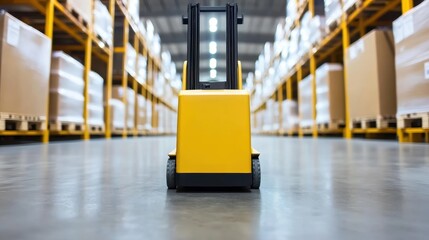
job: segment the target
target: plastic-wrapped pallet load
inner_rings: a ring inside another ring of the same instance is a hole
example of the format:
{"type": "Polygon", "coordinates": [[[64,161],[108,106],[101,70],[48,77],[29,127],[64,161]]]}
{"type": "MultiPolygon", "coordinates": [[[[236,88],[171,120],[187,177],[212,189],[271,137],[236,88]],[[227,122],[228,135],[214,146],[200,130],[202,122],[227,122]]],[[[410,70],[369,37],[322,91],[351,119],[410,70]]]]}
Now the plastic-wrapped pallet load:
{"type": "Polygon", "coordinates": [[[326,26],[328,32],[329,30],[329,28],[337,23],[341,20],[342,14],[342,8],[340,0],[325,0],[325,6],[326,26]]]}
{"type": "Polygon", "coordinates": [[[264,111],[263,124],[262,130],[265,132],[271,132],[273,128],[274,118],[274,100],[270,99],[266,102],[266,110],[264,111]]]}
{"type": "Polygon", "coordinates": [[[279,112],[279,103],[276,101],[275,100],[272,106],[272,113],[273,111],[272,120],[271,131],[278,131],[279,129],[279,121],[280,117],[279,112]]]}
{"type": "Polygon", "coordinates": [[[83,94],[84,86],[84,82],[83,78],[84,68],[82,64],[73,58],[63,52],[59,51],[52,54],[52,63],[50,84],[49,113],[52,130],[61,130],[61,124],[66,123],[72,123],[83,124],[84,121],[83,116],[83,112],[84,98],[83,94]]]}
{"type": "Polygon", "coordinates": [[[278,24],[276,29],[275,36],[274,45],[273,47],[274,55],[277,55],[281,53],[286,43],[286,37],[285,24],[285,20],[281,20],[278,24]]]}
{"type": "Polygon", "coordinates": [[[152,109],[153,111],[152,106],[152,102],[149,100],[147,100],[146,109],[146,117],[145,126],[145,130],[149,132],[152,131],[152,109]]]}
{"type": "Polygon", "coordinates": [[[132,19],[137,23],[139,22],[139,0],[128,0],[128,11],[132,19]]]}
{"type": "Polygon", "coordinates": [[[317,102],[316,106],[317,116],[317,123],[320,124],[343,124],[345,119],[345,105],[344,88],[343,69],[342,65],[333,63],[325,63],[316,70],[316,82],[317,102]]]}
{"type": "Polygon", "coordinates": [[[286,30],[290,29],[290,28],[293,24],[293,23],[296,19],[297,18],[297,14],[298,10],[296,0],[287,0],[286,11],[286,26],[285,24],[286,30]]]}
{"type": "Polygon", "coordinates": [[[126,103],[127,101],[125,113],[126,115],[126,123],[127,129],[132,129],[134,128],[135,104],[135,93],[133,89],[127,88],[125,92],[122,86],[113,86],[112,89],[112,98],[115,99],[122,100],[126,93],[126,103]]]}
{"type": "Polygon", "coordinates": [[[299,125],[298,106],[296,101],[292,100],[284,100],[282,104],[282,127],[284,131],[294,131],[298,130],[299,125]]]}
{"type": "Polygon", "coordinates": [[[94,3],[94,27],[93,27],[95,34],[99,35],[103,41],[104,40],[110,47],[112,45],[113,41],[113,30],[112,21],[110,13],[108,9],[100,0],[96,0],[94,3]]]}
{"type": "Polygon", "coordinates": [[[296,64],[298,61],[299,55],[298,57],[300,34],[300,28],[298,27],[294,28],[291,33],[291,38],[289,50],[289,56],[287,62],[288,69],[292,69],[296,64]]]}
{"type": "Polygon", "coordinates": [[[91,1],[85,0],[66,0],[66,8],[72,10],[74,10],[85,22],[89,24],[91,22],[92,18],[91,1]]]}
{"type": "Polygon", "coordinates": [[[99,126],[104,127],[104,123],[103,92],[103,86],[104,80],[98,73],[91,71],[90,74],[90,79],[88,92],[89,94],[89,100],[88,109],[89,113],[88,118],[88,124],[92,126],[99,126]]]}
{"type": "Polygon", "coordinates": [[[300,36],[298,50],[298,57],[301,58],[305,56],[307,54],[308,56],[311,46],[310,38],[311,30],[310,24],[311,22],[311,14],[310,12],[306,12],[303,17],[301,21],[300,36]]]}
{"type": "Polygon", "coordinates": [[[15,18],[6,12],[0,11],[0,86],[0,113],[15,114],[22,116],[28,116],[37,117],[41,120],[46,119],[47,107],[47,99],[49,91],[49,80],[51,61],[51,40],[43,34],[15,18]]]}
{"type": "Polygon", "coordinates": [[[397,113],[399,116],[408,114],[425,113],[429,113],[429,46],[428,42],[429,36],[429,1],[425,1],[399,18],[393,23],[395,40],[396,56],[396,76],[398,109],[397,113]]]}
{"type": "Polygon", "coordinates": [[[370,120],[395,116],[396,112],[396,93],[395,74],[394,51],[394,45],[392,32],[387,30],[373,30],[359,40],[354,43],[347,49],[345,62],[346,70],[346,75],[348,82],[349,111],[351,120],[370,120]]]}
{"type": "Polygon", "coordinates": [[[140,54],[138,55],[137,72],[137,81],[142,84],[143,83],[145,83],[147,78],[147,58],[140,54]]]}
{"type": "Polygon", "coordinates": [[[128,42],[127,50],[126,59],[127,57],[126,64],[126,70],[131,76],[136,77],[136,67],[137,53],[133,46],[129,43],[128,42]]]}
{"type": "Polygon", "coordinates": [[[299,82],[299,105],[300,127],[302,128],[309,128],[313,126],[312,107],[312,75],[310,75],[305,78],[299,82]]]}
{"type": "Polygon", "coordinates": [[[111,125],[112,131],[116,131],[123,130],[125,127],[125,106],[123,102],[121,100],[117,99],[110,99],[109,104],[110,104],[111,120],[111,125]]]}
{"type": "Polygon", "coordinates": [[[309,40],[312,45],[314,45],[317,43],[322,41],[326,34],[325,16],[315,15],[310,21],[310,27],[309,25],[310,31],[310,35],[309,40]]]}
{"type": "Polygon", "coordinates": [[[137,96],[138,112],[137,129],[140,131],[144,130],[145,124],[145,112],[146,108],[145,103],[146,105],[146,100],[142,95],[138,94],[137,96]]]}

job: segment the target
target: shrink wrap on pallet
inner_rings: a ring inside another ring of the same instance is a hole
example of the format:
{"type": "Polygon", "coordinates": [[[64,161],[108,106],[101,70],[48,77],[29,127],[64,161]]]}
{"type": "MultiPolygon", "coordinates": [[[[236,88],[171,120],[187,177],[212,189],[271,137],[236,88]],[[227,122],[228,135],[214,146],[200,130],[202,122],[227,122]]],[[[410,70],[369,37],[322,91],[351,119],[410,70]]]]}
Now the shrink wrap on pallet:
{"type": "Polygon", "coordinates": [[[342,65],[338,64],[326,63],[319,67],[316,71],[316,84],[317,102],[316,106],[317,116],[317,123],[320,124],[343,121],[344,123],[345,117],[345,105],[344,88],[343,69],[342,65]]]}
{"type": "Polygon", "coordinates": [[[274,100],[271,99],[266,102],[266,109],[264,112],[263,122],[263,126],[262,130],[265,132],[269,132],[273,131],[274,117],[274,100]]]}
{"type": "Polygon", "coordinates": [[[110,99],[109,103],[110,107],[111,115],[111,125],[112,129],[115,129],[120,130],[125,128],[125,106],[122,101],[121,101],[117,99],[110,99]]]}
{"type": "Polygon", "coordinates": [[[136,63],[137,57],[137,53],[133,46],[129,43],[128,44],[127,48],[126,61],[126,70],[131,76],[136,77],[136,70],[137,66],[136,63]]]}
{"type": "Polygon", "coordinates": [[[300,29],[301,28],[297,27],[291,31],[291,37],[289,49],[289,56],[287,60],[287,63],[288,69],[292,69],[296,64],[297,63],[299,58],[298,53],[299,47],[300,33],[300,29]]]}
{"type": "Polygon", "coordinates": [[[312,127],[313,125],[312,108],[312,75],[310,75],[305,78],[299,82],[299,109],[300,123],[300,127],[303,128],[312,127]]]}
{"type": "Polygon", "coordinates": [[[298,9],[297,5],[296,0],[287,0],[286,11],[286,29],[290,29],[290,28],[293,24],[297,17],[298,9]]]}
{"type": "Polygon", "coordinates": [[[57,121],[71,123],[83,123],[83,116],[84,98],[83,94],[84,88],[84,81],[83,77],[84,69],[83,65],[79,62],[63,52],[57,51],[52,54],[52,64],[50,85],[49,112],[50,121],[57,121]]]}
{"type": "Polygon", "coordinates": [[[143,83],[145,83],[147,78],[147,58],[140,54],[138,55],[137,72],[137,81],[142,84],[143,83]]]}
{"type": "Polygon", "coordinates": [[[0,113],[13,114],[21,116],[27,116],[38,117],[42,120],[46,118],[47,110],[47,99],[49,92],[49,81],[51,61],[51,41],[48,37],[5,12],[0,10],[0,113]]]}
{"type": "Polygon", "coordinates": [[[310,21],[310,27],[309,25],[310,31],[310,35],[309,40],[312,45],[314,45],[317,43],[322,41],[326,34],[325,16],[315,15],[310,21]]]}
{"type": "Polygon", "coordinates": [[[282,104],[282,127],[284,131],[292,131],[297,130],[299,126],[298,105],[296,101],[292,100],[284,100],[282,104]]]}
{"type": "Polygon", "coordinates": [[[110,13],[108,9],[100,0],[96,0],[94,3],[94,30],[95,34],[99,35],[103,41],[104,40],[110,47],[113,43],[113,32],[112,19],[110,13]]]}
{"type": "Polygon", "coordinates": [[[311,16],[310,12],[306,12],[303,17],[301,21],[300,36],[299,40],[298,53],[298,57],[301,58],[307,54],[308,56],[311,45],[310,38],[311,30],[310,26],[311,20],[311,16]]]}
{"type": "Polygon", "coordinates": [[[346,74],[348,82],[349,111],[351,120],[368,120],[382,117],[385,118],[395,116],[396,112],[396,92],[395,73],[394,50],[394,45],[392,32],[387,30],[373,30],[362,38],[351,45],[346,52],[345,65],[347,70],[346,74]]]}
{"type": "Polygon", "coordinates": [[[100,75],[95,72],[91,71],[90,74],[90,79],[88,91],[89,95],[89,100],[88,107],[89,111],[88,120],[88,124],[96,126],[104,126],[104,122],[103,93],[103,86],[104,80],[100,75]]]}
{"type": "Polygon", "coordinates": [[[133,89],[128,88],[124,91],[123,87],[121,86],[113,86],[112,89],[112,98],[115,99],[122,101],[126,93],[126,107],[125,111],[126,117],[126,125],[128,129],[130,129],[134,128],[135,105],[135,93],[133,89]]]}
{"type": "Polygon", "coordinates": [[[342,8],[340,0],[325,0],[325,9],[326,25],[327,29],[336,22],[337,22],[341,19],[342,15],[342,8]]]}
{"type": "Polygon", "coordinates": [[[131,17],[135,22],[136,23],[138,23],[140,19],[139,12],[139,0],[128,0],[128,11],[131,17]]]}
{"type": "Polygon", "coordinates": [[[147,131],[151,131],[152,129],[152,101],[148,100],[147,101],[146,107],[147,105],[146,111],[146,115],[145,130],[147,131]]]}
{"type": "Polygon", "coordinates": [[[50,102],[49,106],[50,112],[50,121],[56,121],[72,123],[83,123],[84,119],[83,118],[83,108],[84,100],[83,95],[72,91],[59,88],[61,89],[50,89],[50,102]]]}
{"type": "Polygon", "coordinates": [[[429,112],[429,26],[429,2],[425,1],[399,18],[393,23],[395,40],[396,58],[396,75],[398,110],[397,114],[400,115],[418,113],[425,113],[429,112]]]}
{"type": "Polygon", "coordinates": [[[138,94],[137,97],[137,107],[138,111],[137,122],[137,128],[139,131],[144,130],[145,124],[145,120],[146,100],[142,95],[138,94]]]}

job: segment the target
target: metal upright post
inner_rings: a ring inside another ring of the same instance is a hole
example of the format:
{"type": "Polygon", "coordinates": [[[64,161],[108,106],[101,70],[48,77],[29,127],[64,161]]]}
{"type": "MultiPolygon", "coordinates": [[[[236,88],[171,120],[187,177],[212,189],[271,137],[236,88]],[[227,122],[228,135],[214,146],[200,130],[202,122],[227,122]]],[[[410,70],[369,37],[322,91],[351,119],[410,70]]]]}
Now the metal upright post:
{"type": "MultiPolygon", "coordinates": [[[[301,92],[300,94],[299,90],[299,83],[302,79],[303,78],[302,67],[300,67],[302,66],[298,67],[297,72],[297,81],[298,97],[298,108],[301,104],[300,97],[301,92]]],[[[299,137],[303,137],[303,131],[301,127],[299,127],[299,133],[298,131],[299,137]]],[[[301,113],[299,113],[299,117],[301,120],[301,113]]]]}
{"type": "Polygon", "coordinates": [[[317,94],[316,87],[317,89],[316,80],[316,69],[317,65],[315,56],[313,55],[315,54],[311,54],[310,59],[310,73],[312,77],[312,108],[313,128],[313,137],[316,138],[318,137],[317,115],[316,105],[317,103],[317,94]]]}
{"type": "MultiPolygon", "coordinates": [[[[350,116],[348,88],[347,69],[347,67],[344,63],[344,80],[345,102],[345,122],[344,137],[348,139],[352,138],[352,133],[350,123],[351,121],[350,116]]],[[[344,59],[346,59],[347,49],[350,45],[350,37],[349,30],[345,13],[343,13],[343,17],[341,25],[342,30],[342,34],[343,50],[344,59]]]]}
{"type": "MultiPolygon", "coordinates": [[[[88,106],[89,104],[89,92],[90,76],[92,56],[92,33],[94,17],[92,13],[92,20],[88,25],[88,29],[87,36],[85,44],[85,49],[84,76],[84,104],[83,108],[84,112],[83,111],[84,125],[84,132],[83,139],[85,140],[89,140],[90,138],[89,125],[88,126],[89,112],[88,106]]],[[[95,2],[91,1],[91,12],[94,13],[94,3],[95,2]]]]}
{"type": "Polygon", "coordinates": [[[278,106],[279,116],[278,120],[279,126],[278,133],[281,135],[283,135],[283,106],[282,108],[283,100],[283,85],[279,85],[281,86],[277,89],[278,101],[278,106]]]}
{"type": "MultiPolygon", "coordinates": [[[[113,69],[113,59],[114,51],[113,42],[109,48],[109,53],[107,67],[106,77],[105,106],[105,130],[106,128],[105,134],[105,138],[110,139],[111,137],[111,124],[112,126],[111,115],[110,102],[112,95],[112,91],[113,69]]],[[[111,17],[111,19],[113,30],[112,36],[114,36],[115,22],[115,0],[110,0],[109,3],[109,10],[111,17]]]]}
{"type": "Polygon", "coordinates": [[[405,13],[412,9],[414,5],[413,0],[402,0],[402,12],[405,13]]]}
{"type": "MultiPolygon", "coordinates": [[[[45,35],[51,39],[51,40],[53,44],[53,37],[54,17],[54,1],[56,0],[47,0],[46,3],[46,8],[45,31],[45,35]]],[[[49,141],[49,92],[46,97],[46,107],[47,105],[46,112],[45,128],[43,131],[42,138],[42,142],[44,143],[48,143],[49,141]]]]}
{"type": "Polygon", "coordinates": [[[128,93],[127,89],[128,79],[128,73],[126,69],[127,63],[127,56],[129,37],[129,25],[128,21],[126,17],[124,17],[124,19],[123,23],[124,27],[123,32],[124,30],[123,37],[123,49],[122,70],[122,81],[123,95],[122,100],[125,107],[125,112],[124,121],[125,127],[123,128],[122,137],[125,138],[127,137],[128,127],[128,122],[127,124],[128,116],[128,101],[127,97],[128,93]]]}

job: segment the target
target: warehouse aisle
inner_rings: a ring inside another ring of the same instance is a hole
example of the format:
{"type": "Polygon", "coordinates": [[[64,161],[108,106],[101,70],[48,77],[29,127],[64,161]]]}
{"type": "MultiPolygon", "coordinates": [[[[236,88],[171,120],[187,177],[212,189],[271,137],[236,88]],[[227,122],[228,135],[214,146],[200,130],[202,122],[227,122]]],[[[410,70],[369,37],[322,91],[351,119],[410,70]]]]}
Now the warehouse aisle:
{"type": "Polygon", "coordinates": [[[0,239],[232,239],[281,239],[291,238],[334,239],[427,239],[429,215],[429,147],[425,145],[399,145],[395,142],[355,141],[349,142],[339,139],[309,139],[262,137],[254,137],[254,144],[262,153],[263,180],[261,190],[249,192],[245,191],[183,192],[167,191],[165,184],[165,171],[166,155],[174,146],[175,140],[171,136],[123,140],[56,143],[49,146],[38,145],[5,147],[0,148],[0,239]]]}

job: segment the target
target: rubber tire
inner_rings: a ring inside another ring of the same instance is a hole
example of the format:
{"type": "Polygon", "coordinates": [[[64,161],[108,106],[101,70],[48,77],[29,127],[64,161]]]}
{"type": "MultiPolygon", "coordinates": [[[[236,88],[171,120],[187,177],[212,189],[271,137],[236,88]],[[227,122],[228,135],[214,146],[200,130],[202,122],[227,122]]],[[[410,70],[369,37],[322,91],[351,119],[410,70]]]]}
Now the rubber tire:
{"type": "Polygon", "coordinates": [[[259,159],[252,159],[252,182],[251,189],[258,189],[260,188],[261,180],[261,172],[260,163],[259,159]]]}
{"type": "Polygon", "coordinates": [[[171,159],[170,158],[167,162],[166,180],[168,189],[176,189],[176,161],[171,159]]]}

